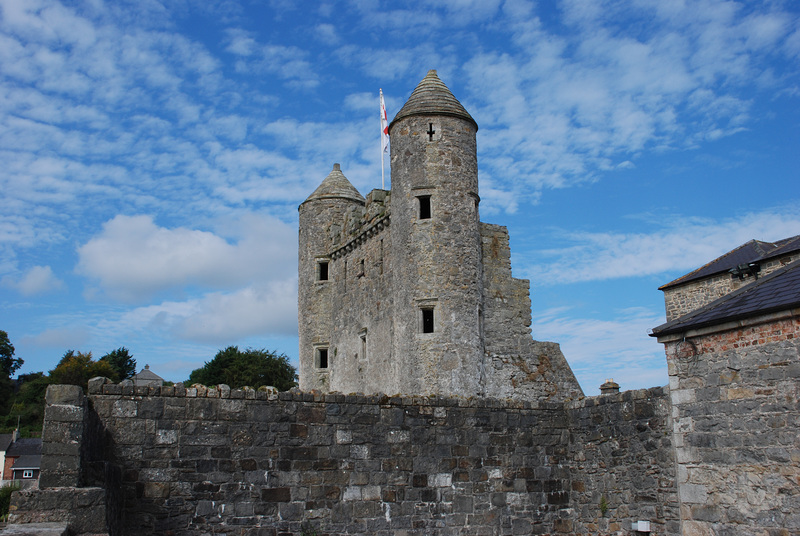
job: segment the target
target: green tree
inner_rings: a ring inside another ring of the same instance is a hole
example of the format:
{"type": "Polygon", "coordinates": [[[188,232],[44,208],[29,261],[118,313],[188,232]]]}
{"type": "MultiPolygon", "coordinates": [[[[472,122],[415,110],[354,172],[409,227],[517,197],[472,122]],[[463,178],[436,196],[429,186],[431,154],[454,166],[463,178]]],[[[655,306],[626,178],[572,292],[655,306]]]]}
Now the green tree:
{"type": "Polygon", "coordinates": [[[98,362],[105,362],[111,365],[116,373],[116,382],[132,377],[136,372],[136,361],[126,347],[121,347],[108,353],[100,358],[98,362]]]}
{"type": "Polygon", "coordinates": [[[7,332],[0,330],[0,415],[6,415],[11,406],[11,403],[14,397],[15,384],[11,379],[12,374],[18,370],[24,362],[21,358],[14,358],[15,349],[9,339],[7,332]]]}
{"type": "Polygon", "coordinates": [[[20,358],[14,358],[15,349],[9,339],[7,332],[0,330],[0,374],[6,377],[10,377],[15,372],[23,365],[24,361],[20,358]]]}
{"type": "Polygon", "coordinates": [[[85,390],[88,386],[88,380],[97,376],[102,376],[110,378],[114,381],[118,381],[117,374],[110,363],[102,361],[94,361],[91,352],[85,353],[69,350],[64,355],[55,369],[49,372],[51,383],[56,384],[68,384],[82,386],[85,390]]]}
{"type": "Polygon", "coordinates": [[[273,386],[282,391],[288,390],[296,385],[297,374],[295,369],[289,362],[285,355],[267,351],[263,349],[259,350],[249,348],[243,351],[239,350],[237,346],[230,346],[224,350],[220,350],[212,360],[205,363],[203,367],[194,370],[189,377],[188,384],[199,383],[205,385],[227,384],[232,388],[240,388],[245,386],[258,387],[265,385],[273,386]]]}
{"type": "Polygon", "coordinates": [[[38,372],[18,376],[18,390],[13,404],[5,420],[5,430],[10,432],[19,426],[21,437],[30,437],[32,433],[41,432],[43,421],[45,403],[44,398],[47,387],[51,382],[49,377],[45,376],[43,372],[38,372]]]}

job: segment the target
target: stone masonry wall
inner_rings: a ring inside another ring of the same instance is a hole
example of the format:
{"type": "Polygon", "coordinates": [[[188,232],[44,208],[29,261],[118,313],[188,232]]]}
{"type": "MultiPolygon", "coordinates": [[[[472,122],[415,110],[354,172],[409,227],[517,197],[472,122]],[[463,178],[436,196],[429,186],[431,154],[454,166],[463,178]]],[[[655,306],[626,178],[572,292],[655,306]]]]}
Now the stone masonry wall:
{"type": "Polygon", "coordinates": [[[773,319],[769,322],[715,332],[692,338],[665,341],[670,380],[678,474],[678,486],[683,522],[683,534],[695,536],[718,534],[788,535],[800,533],[800,377],[800,319],[795,318],[773,319]]]}
{"type": "Polygon", "coordinates": [[[480,223],[482,247],[483,273],[483,323],[485,356],[482,364],[481,379],[484,395],[522,400],[535,400],[544,399],[552,401],[576,400],[583,397],[583,392],[557,343],[534,341],[531,335],[531,304],[528,280],[512,277],[508,231],[504,226],[480,223]]]}
{"type": "MultiPolygon", "coordinates": [[[[615,429],[630,436],[610,453],[611,459],[641,465],[642,469],[615,470],[614,486],[668,502],[660,488],[671,478],[668,467],[654,465],[650,444],[664,448],[660,426],[664,419],[661,406],[640,395],[620,395],[620,400],[575,402],[569,409],[569,420],[562,404],[415,397],[355,396],[288,393],[269,395],[264,391],[170,387],[138,388],[95,382],[90,390],[90,411],[104,431],[106,460],[122,477],[109,507],[119,519],[119,534],[186,534],[284,535],[300,533],[378,535],[630,534],[624,525],[604,527],[597,511],[584,505],[598,487],[598,478],[591,469],[571,463],[573,459],[594,460],[585,464],[596,466],[608,453],[596,448],[609,415],[622,415],[615,429]]],[[[653,507],[624,512],[653,521],[654,534],[667,533],[669,509],[653,507]]],[[[614,516],[624,515],[611,488],[608,495],[614,516]]]]}
{"type": "Polygon", "coordinates": [[[569,465],[572,477],[572,496],[571,507],[574,511],[570,529],[577,534],[614,534],[630,530],[634,521],[650,521],[651,534],[680,535],[678,498],[675,484],[675,458],[671,437],[672,425],[670,417],[669,389],[662,387],[599,396],[567,404],[570,435],[570,440],[563,461],[569,465]]]}

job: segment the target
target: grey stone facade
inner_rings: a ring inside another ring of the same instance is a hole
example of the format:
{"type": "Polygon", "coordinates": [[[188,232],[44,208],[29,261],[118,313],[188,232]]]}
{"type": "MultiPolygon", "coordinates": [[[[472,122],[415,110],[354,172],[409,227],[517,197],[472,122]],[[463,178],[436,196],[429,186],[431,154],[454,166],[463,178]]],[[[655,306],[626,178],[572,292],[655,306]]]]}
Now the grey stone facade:
{"type": "Polygon", "coordinates": [[[533,341],[530,334],[531,317],[528,281],[512,278],[508,231],[503,227],[480,223],[476,140],[477,124],[432,70],[422,81],[390,125],[392,191],[374,190],[365,199],[346,179],[338,165],[299,208],[299,284],[300,388],[325,392],[498,397],[527,400],[539,399],[562,400],[580,397],[583,393],[557,344],[533,341]]]}

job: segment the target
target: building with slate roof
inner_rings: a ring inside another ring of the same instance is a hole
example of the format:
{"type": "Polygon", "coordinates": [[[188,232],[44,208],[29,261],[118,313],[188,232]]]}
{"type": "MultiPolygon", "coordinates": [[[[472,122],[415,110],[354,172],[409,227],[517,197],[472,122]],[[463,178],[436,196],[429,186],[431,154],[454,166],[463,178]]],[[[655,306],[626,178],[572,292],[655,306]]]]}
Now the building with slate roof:
{"type": "Polygon", "coordinates": [[[3,479],[8,480],[33,480],[38,479],[41,461],[42,447],[42,438],[16,438],[8,447],[5,453],[5,462],[3,472],[3,479]]]}
{"type": "Polygon", "coordinates": [[[12,443],[15,436],[16,432],[11,434],[0,434],[0,480],[5,479],[5,468],[6,452],[12,443]]]}
{"type": "Polygon", "coordinates": [[[435,73],[430,70],[388,126],[391,143],[391,190],[374,189],[365,197],[348,181],[338,164],[299,208],[299,373],[301,390],[426,395],[486,396],[530,400],[579,398],[583,393],[557,344],[532,340],[529,282],[511,276],[509,236],[505,227],[480,222],[476,135],[478,124],[435,73]]]}
{"type": "Polygon", "coordinates": [[[150,370],[149,365],[145,365],[143,370],[131,377],[132,382],[136,386],[159,386],[163,385],[164,379],[150,370]]]}
{"type": "Polygon", "coordinates": [[[792,534],[798,528],[800,505],[800,456],[798,452],[798,429],[800,421],[800,236],[771,243],[752,241],[661,288],[665,293],[668,321],[652,330],[652,335],[665,345],[669,376],[680,505],[682,534],[739,534],[743,527],[787,527],[792,534]],[[669,309],[681,300],[681,292],[685,299],[679,308],[669,309]]]}
{"type": "Polygon", "coordinates": [[[693,271],[659,288],[664,292],[667,320],[671,321],[711,302],[722,296],[746,285],[795,260],[800,259],[800,235],[772,243],[754,240],[748,242],[693,271]]]}

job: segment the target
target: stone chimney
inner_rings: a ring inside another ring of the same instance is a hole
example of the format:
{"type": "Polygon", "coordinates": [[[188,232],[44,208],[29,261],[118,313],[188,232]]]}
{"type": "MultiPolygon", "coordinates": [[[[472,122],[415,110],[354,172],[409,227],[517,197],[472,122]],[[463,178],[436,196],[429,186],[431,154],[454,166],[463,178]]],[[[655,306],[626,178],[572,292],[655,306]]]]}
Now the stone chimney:
{"type": "Polygon", "coordinates": [[[613,394],[619,392],[619,385],[612,379],[607,379],[604,384],[600,386],[601,395],[613,394]]]}

